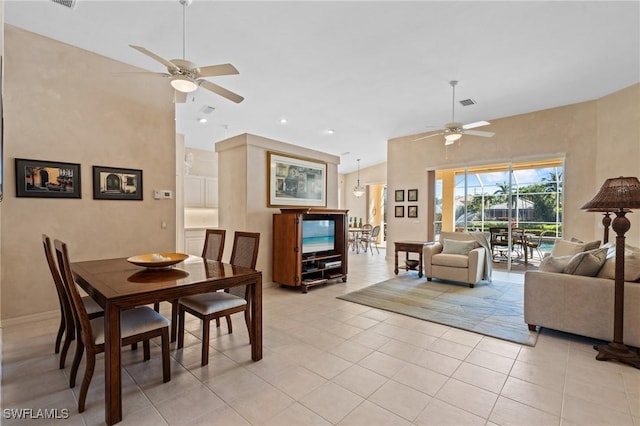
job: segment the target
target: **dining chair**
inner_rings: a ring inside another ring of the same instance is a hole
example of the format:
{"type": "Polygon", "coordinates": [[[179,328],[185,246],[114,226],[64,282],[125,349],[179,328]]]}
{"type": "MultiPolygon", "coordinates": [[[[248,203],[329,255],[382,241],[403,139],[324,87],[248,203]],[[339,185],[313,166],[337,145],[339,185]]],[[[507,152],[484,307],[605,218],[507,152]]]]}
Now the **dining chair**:
{"type": "Polygon", "coordinates": [[[368,240],[370,237],[373,227],[371,224],[367,223],[367,224],[362,225],[361,231],[358,238],[358,243],[363,246],[363,250],[366,252],[367,248],[368,240]]]}
{"type": "Polygon", "coordinates": [[[379,255],[379,249],[377,243],[377,239],[380,232],[381,226],[377,225],[372,228],[372,229],[369,235],[366,237],[361,238],[361,240],[365,247],[365,253],[366,251],[366,247],[368,246],[371,253],[373,255],[373,248],[374,244],[379,255]]]}
{"type": "MultiPolygon", "coordinates": [[[[64,242],[55,239],[54,243],[58,264],[67,297],[72,300],[73,314],[78,336],[77,343],[77,354],[81,355],[85,347],[87,356],[85,372],[78,400],[78,411],[82,413],[85,409],[85,400],[95,367],[95,359],[97,354],[104,352],[105,348],[104,317],[90,319],[86,308],[76,286],[71,269],[67,246],[64,242]]],[[[144,306],[122,311],[120,319],[121,323],[121,346],[143,341],[144,361],[150,360],[150,348],[149,339],[161,336],[163,383],[171,380],[169,350],[169,321],[151,308],[144,306]]],[[[73,386],[75,386],[75,378],[79,365],[79,358],[75,357],[71,372],[73,386]]]]}
{"type": "Polygon", "coordinates": [[[509,244],[508,239],[508,229],[505,227],[489,227],[490,236],[490,240],[491,254],[494,259],[496,255],[505,256],[508,249],[509,244]]]}
{"type": "MultiPolygon", "coordinates": [[[[42,241],[46,260],[55,285],[59,303],[61,319],[56,338],[55,345],[55,353],[60,353],[59,369],[65,369],[66,356],[71,343],[76,337],[76,330],[71,303],[68,297],[59,271],[54,258],[52,244],[49,236],[42,234],[42,241]],[[64,342],[61,349],[60,347],[64,334],[64,342]]],[[[89,296],[84,296],[81,298],[90,319],[101,317],[104,313],[102,308],[89,296]]]]}
{"type": "Polygon", "coordinates": [[[540,248],[542,245],[544,238],[548,235],[555,235],[555,231],[545,230],[539,234],[537,239],[532,240],[528,240],[526,244],[528,249],[530,250],[531,257],[533,257],[534,249],[538,254],[541,261],[544,256],[540,248]]]}
{"type": "MultiPolygon", "coordinates": [[[[184,342],[184,324],[186,312],[202,320],[202,354],[201,365],[205,367],[208,363],[210,332],[210,323],[212,319],[226,318],[228,327],[228,333],[232,334],[232,323],[229,315],[243,311],[250,341],[252,341],[250,326],[250,313],[247,286],[237,286],[222,292],[213,292],[180,298],[179,302],[178,323],[178,338],[177,349],[183,348],[184,342]]],[[[234,242],[230,261],[231,265],[255,269],[259,245],[260,233],[242,232],[236,231],[234,235],[234,242]]]]}
{"type": "MultiPolygon", "coordinates": [[[[224,249],[226,230],[220,229],[206,229],[205,234],[205,238],[201,257],[212,260],[221,261],[224,249]]],[[[176,341],[178,310],[178,299],[170,300],[171,306],[171,325],[170,334],[171,342],[176,341]]],[[[154,310],[159,313],[159,308],[160,302],[154,302],[154,310]]],[[[219,319],[217,319],[217,324],[219,327],[219,319]]]]}

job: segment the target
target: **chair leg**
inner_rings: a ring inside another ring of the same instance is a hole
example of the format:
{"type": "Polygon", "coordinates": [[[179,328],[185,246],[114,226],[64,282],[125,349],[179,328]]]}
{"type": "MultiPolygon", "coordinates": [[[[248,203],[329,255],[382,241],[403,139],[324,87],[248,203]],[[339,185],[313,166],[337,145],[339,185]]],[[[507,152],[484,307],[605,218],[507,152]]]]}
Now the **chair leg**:
{"type": "Polygon", "coordinates": [[[231,334],[232,334],[233,330],[232,329],[232,323],[230,315],[227,315],[226,318],[227,323],[228,327],[228,333],[231,334]]]}
{"type": "Polygon", "coordinates": [[[143,341],[143,357],[144,361],[149,361],[150,357],[150,343],[149,339],[143,341]]]}
{"type": "Polygon", "coordinates": [[[85,374],[83,380],[80,391],[78,405],[78,411],[82,413],[85,409],[85,401],[89,386],[91,381],[95,366],[95,354],[88,351],[87,357],[85,374]]]}
{"type": "Polygon", "coordinates": [[[176,340],[177,327],[178,307],[178,301],[179,300],[175,299],[171,301],[171,336],[171,342],[175,342],[176,340]]]}
{"type": "Polygon", "coordinates": [[[201,366],[204,366],[208,364],[209,348],[209,337],[210,319],[205,317],[203,320],[202,346],[202,353],[201,366]]]}
{"type": "Polygon", "coordinates": [[[247,328],[249,339],[250,344],[252,343],[253,339],[252,339],[250,323],[250,315],[249,306],[247,306],[247,310],[244,311],[245,321],[247,328]]]}
{"type": "MultiPolygon", "coordinates": [[[[65,366],[66,358],[68,350],[72,341],[75,340],[76,335],[74,327],[68,327],[65,334],[65,339],[61,351],[59,364],[59,368],[64,370],[65,366]]],[[[78,335],[80,333],[78,329],[78,335]]]]}
{"type": "Polygon", "coordinates": [[[177,348],[179,349],[183,347],[184,343],[184,324],[186,312],[184,310],[180,305],[178,308],[178,319],[177,342],[177,348]]]}
{"type": "Polygon", "coordinates": [[[131,346],[131,350],[133,351],[137,350],[137,341],[136,343],[132,343],[131,346]]]}
{"type": "Polygon", "coordinates": [[[78,338],[76,344],[76,349],[70,373],[70,388],[74,388],[78,370],[84,351],[84,345],[81,338],[78,338]]]}
{"type": "Polygon", "coordinates": [[[153,309],[157,312],[159,312],[160,307],[160,303],[159,302],[155,302],[154,304],[154,308],[153,309]]]}
{"type": "Polygon", "coordinates": [[[161,336],[162,356],[163,380],[164,383],[170,382],[171,378],[170,366],[169,345],[169,332],[167,328],[163,328],[161,336]]]}
{"type": "Polygon", "coordinates": [[[56,354],[60,352],[60,347],[65,329],[65,322],[64,317],[62,314],[58,331],[56,336],[55,347],[55,352],[56,354]]]}
{"type": "Polygon", "coordinates": [[[219,328],[220,326],[220,318],[216,318],[215,320],[216,324],[216,327],[219,328]]]}

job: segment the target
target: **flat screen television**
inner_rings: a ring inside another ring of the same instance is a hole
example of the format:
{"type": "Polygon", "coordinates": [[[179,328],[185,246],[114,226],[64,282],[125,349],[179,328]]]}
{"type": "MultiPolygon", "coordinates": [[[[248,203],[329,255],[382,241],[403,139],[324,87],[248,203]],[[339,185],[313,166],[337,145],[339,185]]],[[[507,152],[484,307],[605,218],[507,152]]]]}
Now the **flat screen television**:
{"type": "Polygon", "coordinates": [[[302,223],[302,254],[309,254],[330,251],[335,249],[335,221],[331,219],[304,219],[302,223]]]}

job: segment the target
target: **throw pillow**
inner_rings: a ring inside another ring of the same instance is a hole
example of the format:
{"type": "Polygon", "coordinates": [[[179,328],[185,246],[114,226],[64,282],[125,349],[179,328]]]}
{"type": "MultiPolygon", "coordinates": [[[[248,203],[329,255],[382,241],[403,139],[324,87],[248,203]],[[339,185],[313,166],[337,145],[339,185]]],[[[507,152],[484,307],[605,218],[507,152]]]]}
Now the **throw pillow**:
{"type": "Polygon", "coordinates": [[[584,251],[585,244],[581,243],[573,242],[565,240],[556,240],[552,249],[551,254],[553,256],[559,257],[560,256],[574,255],[580,252],[584,251]]]}
{"type": "Polygon", "coordinates": [[[475,241],[460,241],[456,240],[444,239],[443,242],[443,247],[442,254],[451,254],[468,255],[469,252],[475,248],[475,241]]]}
{"type": "Polygon", "coordinates": [[[584,244],[584,251],[589,251],[595,249],[600,248],[601,244],[601,240],[593,240],[595,241],[591,241],[584,244]]]}
{"type": "MultiPolygon", "coordinates": [[[[636,281],[640,280],[640,252],[627,251],[624,257],[625,263],[625,273],[624,271],[625,281],[636,281]]],[[[615,254],[612,256],[607,256],[607,260],[596,276],[600,278],[615,279],[615,254]]]]}
{"type": "Polygon", "coordinates": [[[570,255],[566,256],[559,256],[547,255],[541,262],[539,266],[539,271],[547,272],[562,273],[569,262],[573,256],[570,255]]]}
{"type": "Polygon", "coordinates": [[[567,274],[587,276],[591,277],[596,276],[606,260],[607,252],[607,248],[599,248],[579,253],[573,256],[562,272],[567,274]]]}

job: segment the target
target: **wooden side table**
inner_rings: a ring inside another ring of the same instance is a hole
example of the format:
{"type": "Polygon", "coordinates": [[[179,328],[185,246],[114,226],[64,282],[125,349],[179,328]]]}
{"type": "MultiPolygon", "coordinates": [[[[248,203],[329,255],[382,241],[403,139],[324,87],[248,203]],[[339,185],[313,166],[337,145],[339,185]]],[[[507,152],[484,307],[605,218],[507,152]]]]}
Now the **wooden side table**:
{"type": "Polygon", "coordinates": [[[423,274],[423,250],[424,246],[431,244],[431,242],[417,241],[398,241],[394,242],[395,250],[395,265],[394,272],[397,276],[398,272],[398,252],[403,250],[406,254],[405,260],[409,260],[409,252],[418,253],[419,257],[418,272],[418,276],[421,278],[423,274]]]}

